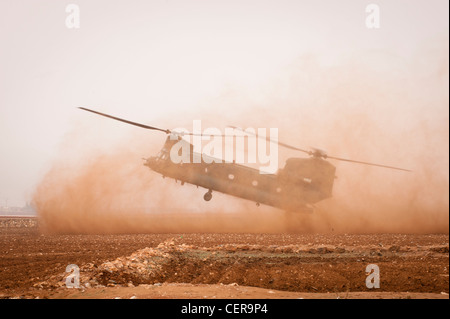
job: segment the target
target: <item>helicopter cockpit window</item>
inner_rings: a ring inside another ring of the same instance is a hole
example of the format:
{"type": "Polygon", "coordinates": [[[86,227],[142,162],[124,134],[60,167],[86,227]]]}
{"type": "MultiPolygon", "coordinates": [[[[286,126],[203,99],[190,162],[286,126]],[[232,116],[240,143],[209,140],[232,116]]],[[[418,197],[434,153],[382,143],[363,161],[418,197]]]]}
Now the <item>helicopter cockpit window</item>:
{"type": "Polygon", "coordinates": [[[158,155],[159,158],[163,160],[169,159],[168,158],[168,153],[164,148],[163,151],[162,149],[158,155]]]}

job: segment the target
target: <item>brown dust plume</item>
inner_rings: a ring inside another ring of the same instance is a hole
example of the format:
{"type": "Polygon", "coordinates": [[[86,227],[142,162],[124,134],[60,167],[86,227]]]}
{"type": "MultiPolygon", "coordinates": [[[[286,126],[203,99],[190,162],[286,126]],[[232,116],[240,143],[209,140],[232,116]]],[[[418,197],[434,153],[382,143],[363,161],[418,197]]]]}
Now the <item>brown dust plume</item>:
{"type": "MultiPolygon", "coordinates": [[[[436,45],[435,49],[422,51],[415,60],[407,61],[383,52],[366,52],[346,58],[338,65],[323,67],[314,56],[301,57],[260,89],[262,98],[257,101],[245,94],[245,88],[230,87],[221,95],[204,101],[199,111],[186,111],[164,124],[191,129],[189,119],[201,119],[204,126],[223,128],[227,125],[246,127],[277,127],[280,141],[300,147],[317,147],[327,150],[330,155],[408,168],[414,171],[410,173],[329,160],[337,169],[333,197],[318,204],[313,215],[293,215],[268,207],[257,207],[251,202],[216,193],[212,201],[207,203],[202,200],[204,190],[191,185],[180,186],[173,180],[163,178],[142,165],[141,157],[155,155],[164,142],[164,136],[146,132],[133,133],[107,148],[83,147],[87,135],[95,132],[76,127],[63,144],[63,152],[72,155],[56,161],[37,187],[33,199],[43,230],[55,233],[222,232],[283,233],[293,232],[324,233],[448,233],[449,219],[449,180],[448,47],[436,45]]],[[[305,155],[280,148],[279,167],[290,157],[301,157],[305,155]]]]}

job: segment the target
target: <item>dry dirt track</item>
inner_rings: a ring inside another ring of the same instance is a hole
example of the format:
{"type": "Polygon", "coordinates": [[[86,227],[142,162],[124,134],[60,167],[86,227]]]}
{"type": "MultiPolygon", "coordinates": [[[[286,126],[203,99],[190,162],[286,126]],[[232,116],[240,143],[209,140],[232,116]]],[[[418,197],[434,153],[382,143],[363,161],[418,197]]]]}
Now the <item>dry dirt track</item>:
{"type": "Polygon", "coordinates": [[[449,236],[440,234],[420,235],[385,234],[379,235],[341,235],[207,234],[145,234],[123,235],[42,235],[33,220],[0,218],[0,298],[20,297],[25,298],[108,298],[120,297],[155,298],[432,298],[448,298],[449,288],[449,236]],[[65,267],[71,263],[80,267],[82,289],[65,289],[65,267]],[[366,287],[366,268],[367,264],[377,264],[380,270],[380,289],[370,289],[366,287]]]}

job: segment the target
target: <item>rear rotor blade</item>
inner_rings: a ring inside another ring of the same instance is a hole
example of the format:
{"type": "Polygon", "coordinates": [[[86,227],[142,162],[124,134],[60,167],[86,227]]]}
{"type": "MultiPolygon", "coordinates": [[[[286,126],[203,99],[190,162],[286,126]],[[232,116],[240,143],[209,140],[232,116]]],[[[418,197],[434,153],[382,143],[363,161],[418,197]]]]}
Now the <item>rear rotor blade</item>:
{"type": "Polygon", "coordinates": [[[336,160],[349,162],[367,165],[380,167],[398,170],[404,171],[411,172],[411,170],[390,166],[378,164],[366,162],[353,160],[335,157],[333,156],[329,156],[325,157],[328,158],[336,160]]]}
{"type": "MultiPolygon", "coordinates": [[[[396,167],[378,164],[366,162],[347,159],[332,156],[328,156],[324,151],[318,149],[312,148],[312,151],[310,151],[292,146],[284,143],[267,138],[266,139],[267,141],[275,143],[278,143],[279,145],[289,149],[300,151],[312,156],[327,159],[327,158],[342,161],[367,165],[380,167],[398,170],[410,172],[412,171],[410,170],[396,167]]],[[[239,127],[229,126],[230,127],[235,129],[240,130],[248,134],[254,135],[260,138],[259,136],[250,132],[247,132],[240,128],[239,127]]]]}

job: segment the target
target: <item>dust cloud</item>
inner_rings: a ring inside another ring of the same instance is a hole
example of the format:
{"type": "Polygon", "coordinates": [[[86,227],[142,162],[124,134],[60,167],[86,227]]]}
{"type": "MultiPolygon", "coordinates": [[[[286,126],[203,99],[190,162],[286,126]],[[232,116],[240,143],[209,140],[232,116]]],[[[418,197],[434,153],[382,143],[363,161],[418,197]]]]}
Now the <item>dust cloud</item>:
{"type": "MultiPolygon", "coordinates": [[[[183,186],[150,170],[142,165],[141,157],[155,155],[164,143],[164,134],[134,131],[109,147],[85,148],[82,143],[91,132],[75,127],[63,144],[62,151],[71,155],[56,161],[36,189],[33,200],[43,231],[53,233],[132,233],[153,232],[176,233],[198,232],[303,233],[449,233],[449,136],[448,89],[448,42],[444,45],[434,43],[410,61],[382,52],[365,52],[343,57],[338,64],[323,66],[315,56],[302,56],[264,85],[258,95],[247,93],[245,88],[230,87],[219,96],[204,101],[196,111],[187,111],[165,123],[141,120],[141,122],[162,127],[190,127],[186,119],[201,119],[204,127],[224,128],[228,125],[247,127],[277,127],[280,141],[302,148],[315,147],[327,150],[329,155],[407,168],[411,173],[330,160],[337,169],[332,198],[319,202],[313,214],[291,214],[265,206],[257,207],[251,202],[216,193],[210,202],[204,202],[202,197],[206,190],[187,184],[183,186]]],[[[286,159],[305,155],[279,148],[279,166],[283,166],[286,159]]]]}

